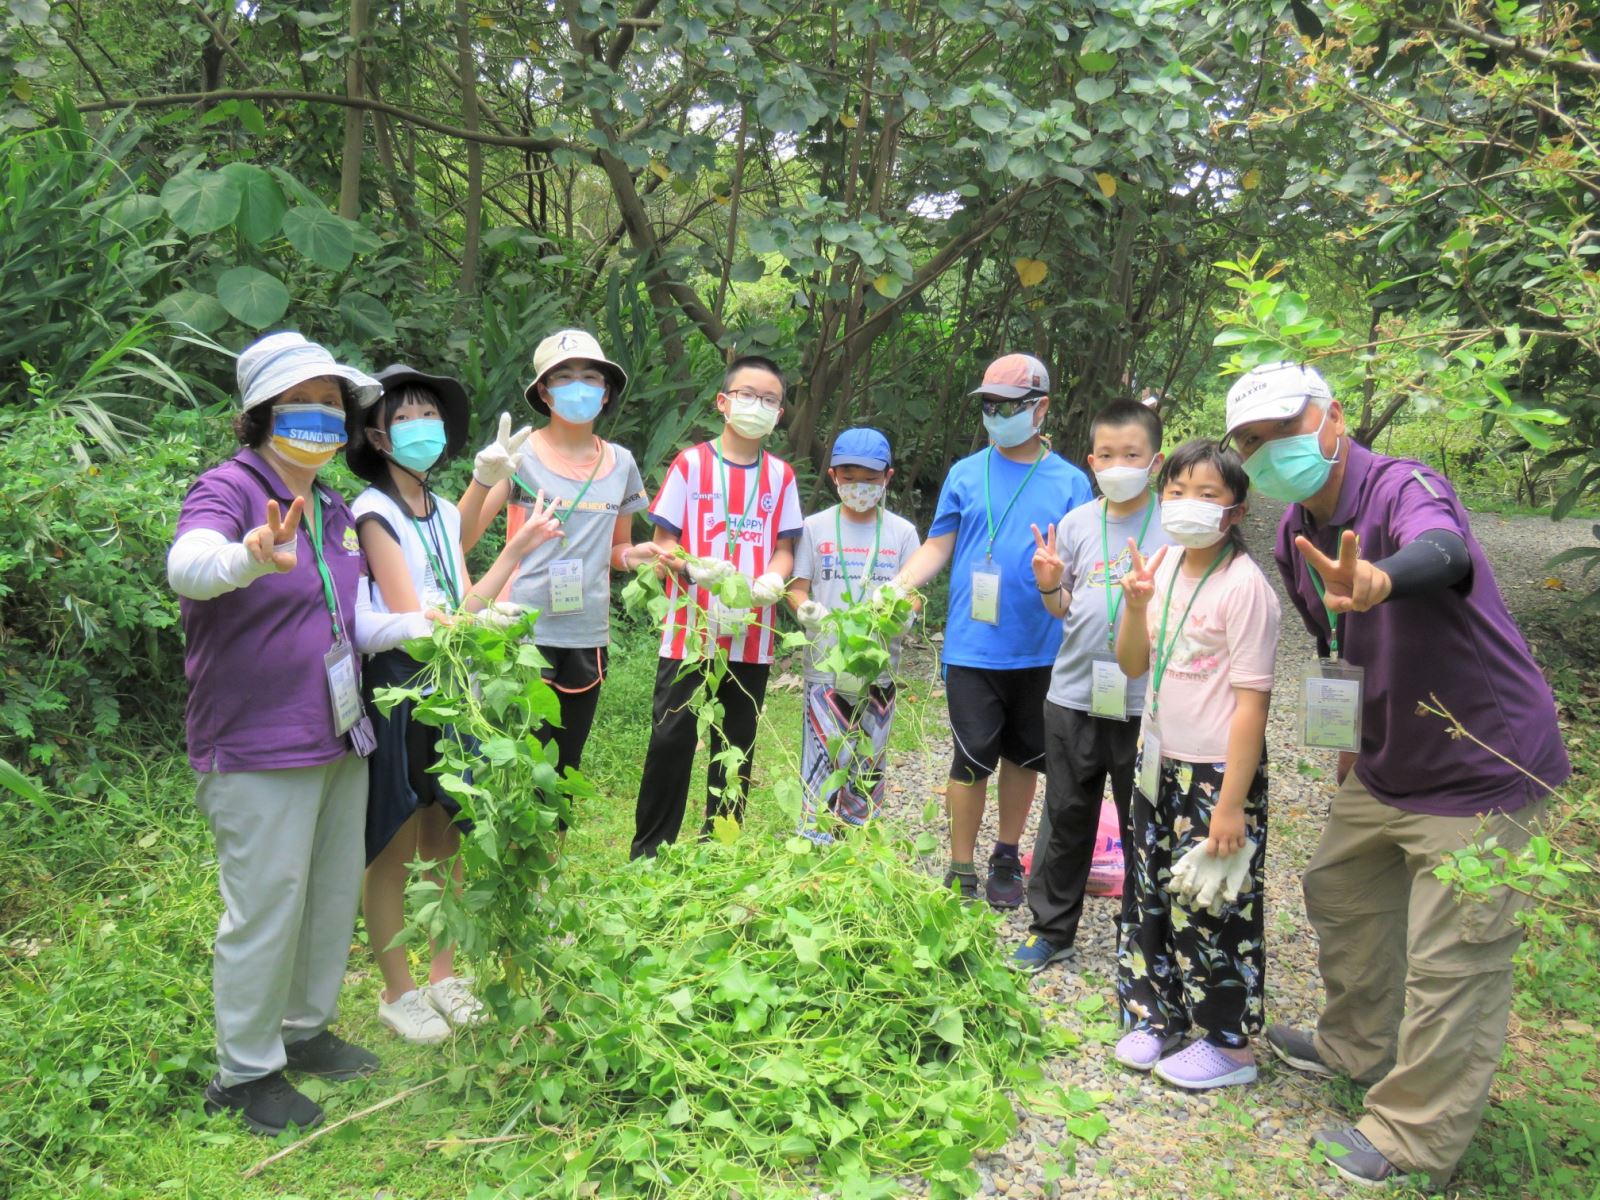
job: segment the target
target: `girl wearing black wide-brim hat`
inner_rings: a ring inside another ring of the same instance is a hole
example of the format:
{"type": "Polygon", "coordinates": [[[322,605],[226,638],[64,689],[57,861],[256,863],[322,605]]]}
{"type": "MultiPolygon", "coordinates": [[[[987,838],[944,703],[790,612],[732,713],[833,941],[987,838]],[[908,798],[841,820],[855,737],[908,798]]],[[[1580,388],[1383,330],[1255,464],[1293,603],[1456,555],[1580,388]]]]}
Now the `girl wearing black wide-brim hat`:
{"type": "MultiPolygon", "coordinates": [[[[465,446],[470,413],[468,394],[458,381],[395,364],[376,375],[384,391],[346,453],[351,470],[372,484],[352,504],[360,543],[369,563],[370,585],[359,603],[381,613],[477,611],[503,587],[524,557],[561,530],[537,496],[529,517],[476,585],[466,571],[459,511],[427,485],[430,473],[465,446]]],[[[437,757],[434,732],[412,719],[412,704],[403,701],[384,716],[369,701],[375,688],[408,685],[420,667],[402,648],[373,656],[363,676],[378,742],[370,764],[363,905],[370,941],[384,981],[377,1006],[380,1020],[411,1043],[434,1044],[450,1036],[450,1028],[483,1020],[483,1008],[454,969],[453,946],[431,942],[428,983],[414,983],[405,946],[390,946],[404,924],[405,894],[412,860],[442,861],[455,858],[461,832],[455,822],[460,807],[428,770],[437,757]]]]}

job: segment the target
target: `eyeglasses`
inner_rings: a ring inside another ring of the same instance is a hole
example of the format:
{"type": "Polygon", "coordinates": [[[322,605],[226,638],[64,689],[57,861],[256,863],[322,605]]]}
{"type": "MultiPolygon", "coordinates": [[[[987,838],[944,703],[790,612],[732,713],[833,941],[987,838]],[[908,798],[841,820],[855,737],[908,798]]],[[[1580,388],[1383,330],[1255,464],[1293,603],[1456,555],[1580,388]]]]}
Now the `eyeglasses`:
{"type": "Polygon", "coordinates": [[[1037,404],[1040,397],[1034,397],[1012,400],[999,400],[983,399],[981,405],[983,414],[987,416],[1009,417],[1031,408],[1037,404]]]}
{"type": "Polygon", "coordinates": [[[726,393],[730,400],[749,402],[756,402],[767,408],[775,410],[781,408],[783,398],[779,395],[761,394],[741,389],[726,393]]]}

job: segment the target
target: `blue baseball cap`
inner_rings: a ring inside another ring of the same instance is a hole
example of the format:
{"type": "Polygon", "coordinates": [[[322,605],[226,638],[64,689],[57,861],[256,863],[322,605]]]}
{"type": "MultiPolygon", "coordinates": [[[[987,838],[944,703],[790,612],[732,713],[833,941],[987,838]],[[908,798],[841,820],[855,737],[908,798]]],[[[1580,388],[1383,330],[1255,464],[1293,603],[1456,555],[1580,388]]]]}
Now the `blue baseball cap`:
{"type": "Polygon", "coordinates": [[[885,435],[875,428],[859,427],[844,430],[837,436],[833,445],[830,466],[856,465],[876,470],[885,470],[891,465],[892,457],[889,442],[885,435]]]}

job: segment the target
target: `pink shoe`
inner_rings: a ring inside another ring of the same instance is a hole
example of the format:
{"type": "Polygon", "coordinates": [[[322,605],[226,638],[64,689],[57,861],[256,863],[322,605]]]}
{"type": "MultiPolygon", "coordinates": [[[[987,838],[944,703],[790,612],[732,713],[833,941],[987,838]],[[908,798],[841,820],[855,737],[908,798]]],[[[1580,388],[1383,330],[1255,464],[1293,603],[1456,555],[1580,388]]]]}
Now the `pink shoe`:
{"type": "Polygon", "coordinates": [[[1146,1027],[1139,1027],[1124,1035],[1117,1043],[1114,1049],[1114,1057],[1117,1062],[1135,1070],[1150,1071],[1168,1051],[1182,1042],[1182,1035],[1161,1035],[1146,1027]]]}
{"type": "Polygon", "coordinates": [[[1202,1090],[1253,1082],[1258,1076],[1253,1054],[1246,1048],[1242,1061],[1229,1052],[1201,1038],[1179,1052],[1162,1059],[1154,1067],[1154,1073],[1168,1082],[1188,1090],[1202,1090]]]}

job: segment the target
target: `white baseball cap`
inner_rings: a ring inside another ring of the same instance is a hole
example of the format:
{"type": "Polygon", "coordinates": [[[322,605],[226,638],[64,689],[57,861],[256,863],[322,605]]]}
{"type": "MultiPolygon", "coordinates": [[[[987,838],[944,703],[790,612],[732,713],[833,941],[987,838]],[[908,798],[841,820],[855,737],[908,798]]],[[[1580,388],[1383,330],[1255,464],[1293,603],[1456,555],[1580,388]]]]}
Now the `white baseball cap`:
{"type": "Polygon", "coordinates": [[[532,363],[534,378],[524,391],[525,400],[539,413],[549,416],[548,406],[538,394],[537,386],[549,372],[562,363],[576,359],[592,361],[599,365],[611,384],[602,410],[626,388],[628,377],[622,367],[607,358],[596,338],[584,330],[568,329],[559,331],[544,338],[536,348],[532,363]]]}
{"type": "Polygon", "coordinates": [[[1240,426],[1263,420],[1280,420],[1299,415],[1313,399],[1323,408],[1333,399],[1330,387],[1316,369],[1296,363],[1284,362],[1257,366],[1235,382],[1228,392],[1226,402],[1227,435],[1231,436],[1240,426]]]}
{"type": "Polygon", "coordinates": [[[319,377],[336,377],[352,386],[359,406],[364,409],[376,402],[383,388],[377,380],[358,369],[338,363],[327,349],[296,332],[280,332],[260,339],[239,353],[236,363],[236,379],[244,411],[268,402],[297,384],[319,377]]]}

